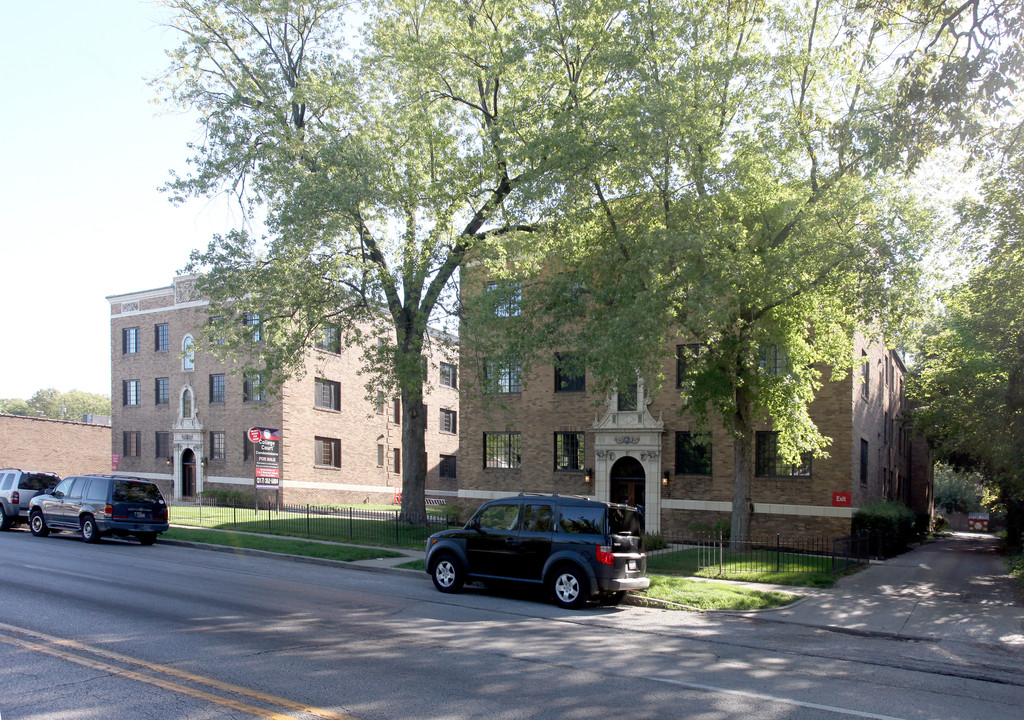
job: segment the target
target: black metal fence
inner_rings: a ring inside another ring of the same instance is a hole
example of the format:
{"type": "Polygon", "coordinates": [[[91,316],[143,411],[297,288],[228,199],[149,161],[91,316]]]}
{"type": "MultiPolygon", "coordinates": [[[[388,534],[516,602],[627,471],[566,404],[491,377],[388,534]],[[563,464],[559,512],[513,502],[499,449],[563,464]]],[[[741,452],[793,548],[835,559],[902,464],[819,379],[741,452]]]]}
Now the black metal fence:
{"type": "Polygon", "coordinates": [[[223,504],[215,500],[195,498],[172,502],[169,507],[170,522],[177,525],[322,540],[391,547],[421,548],[430,534],[451,527],[455,522],[454,514],[450,517],[444,514],[428,514],[426,525],[411,525],[400,521],[400,510],[366,510],[350,506],[320,506],[310,505],[271,507],[245,507],[238,504],[223,504]]]}
{"type": "Polygon", "coordinates": [[[733,540],[723,535],[695,535],[670,539],[666,537],[667,547],[649,552],[648,568],[653,572],[675,572],[687,574],[716,575],[769,573],[776,574],[838,574],[856,565],[868,563],[870,542],[867,532],[832,538],[787,537],[780,535],[733,540]]]}

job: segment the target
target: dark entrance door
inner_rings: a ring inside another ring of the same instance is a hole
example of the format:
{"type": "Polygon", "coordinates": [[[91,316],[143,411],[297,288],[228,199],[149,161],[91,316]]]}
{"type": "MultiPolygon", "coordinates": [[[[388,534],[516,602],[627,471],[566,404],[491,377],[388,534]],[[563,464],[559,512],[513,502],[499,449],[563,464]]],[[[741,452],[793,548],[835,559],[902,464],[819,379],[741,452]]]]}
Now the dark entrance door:
{"type": "Polygon", "coordinates": [[[645,505],[645,475],[642,465],[637,459],[630,457],[624,457],[617,461],[613,466],[610,473],[611,501],[641,507],[645,505]]]}
{"type": "Polygon", "coordinates": [[[191,497],[195,495],[196,483],[196,462],[194,453],[191,449],[187,449],[182,453],[181,460],[182,497],[191,497]]]}

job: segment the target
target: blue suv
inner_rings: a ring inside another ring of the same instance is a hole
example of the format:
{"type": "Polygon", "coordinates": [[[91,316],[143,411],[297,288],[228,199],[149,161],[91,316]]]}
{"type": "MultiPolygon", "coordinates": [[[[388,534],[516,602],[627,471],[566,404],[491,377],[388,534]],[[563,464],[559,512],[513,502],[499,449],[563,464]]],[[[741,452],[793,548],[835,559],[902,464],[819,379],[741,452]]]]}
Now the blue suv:
{"type": "Polygon", "coordinates": [[[158,534],[168,529],[168,509],[157,485],[153,482],[136,478],[101,475],[68,476],[48,493],[37,495],[31,499],[29,510],[29,526],[33,535],[44,538],[52,531],[76,531],[87,542],[97,542],[104,536],[134,536],[142,545],[153,545],[158,534]]]}
{"type": "Polygon", "coordinates": [[[628,591],[646,590],[649,585],[646,570],[647,557],[643,549],[642,520],[637,508],[573,496],[520,494],[484,503],[462,529],[445,530],[429,537],[426,546],[426,570],[438,590],[445,593],[458,592],[466,582],[507,581],[545,585],[555,603],[564,608],[579,608],[592,598],[608,606],[620,603],[628,591]]]}

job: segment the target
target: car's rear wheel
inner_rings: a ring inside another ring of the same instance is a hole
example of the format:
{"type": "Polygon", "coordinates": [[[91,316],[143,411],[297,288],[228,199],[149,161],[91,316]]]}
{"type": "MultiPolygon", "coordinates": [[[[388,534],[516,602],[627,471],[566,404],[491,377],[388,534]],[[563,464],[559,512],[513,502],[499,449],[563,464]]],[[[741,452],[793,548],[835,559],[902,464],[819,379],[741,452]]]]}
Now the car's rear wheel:
{"type": "Polygon", "coordinates": [[[96,525],[95,519],[91,516],[87,515],[80,519],[80,531],[82,539],[88,543],[98,543],[101,537],[96,525]]]}
{"type": "Polygon", "coordinates": [[[136,537],[140,544],[147,546],[154,544],[157,538],[157,533],[153,532],[145,532],[136,534],[136,537]]]}
{"type": "Polygon", "coordinates": [[[29,523],[31,532],[34,536],[41,537],[45,537],[49,535],[50,531],[40,511],[35,511],[31,513],[29,523]]]}
{"type": "Polygon", "coordinates": [[[12,520],[6,512],[4,506],[0,503],[0,532],[11,528],[12,520]]]}
{"type": "Polygon", "coordinates": [[[438,557],[433,563],[431,571],[432,580],[437,590],[447,593],[454,593],[461,590],[465,581],[465,574],[460,561],[452,553],[445,553],[438,557]]]}
{"type": "Polygon", "coordinates": [[[583,606],[587,600],[586,583],[586,578],[578,568],[566,564],[556,569],[551,575],[549,581],[550,594],[557,605],[567,609],[577,609],[583,606]]]}

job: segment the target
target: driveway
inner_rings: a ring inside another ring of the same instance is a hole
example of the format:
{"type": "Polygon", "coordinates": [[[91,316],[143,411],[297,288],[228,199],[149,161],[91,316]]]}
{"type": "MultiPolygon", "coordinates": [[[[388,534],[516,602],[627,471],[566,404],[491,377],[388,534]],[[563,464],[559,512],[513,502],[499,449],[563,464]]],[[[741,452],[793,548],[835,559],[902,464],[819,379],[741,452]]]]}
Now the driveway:
{"type": "Polygon", "coordinates": [[[1024,606],[1015,595],[1012,578],[1007,572],[1003,556],[997,553],[998,540],[990,535],[955,533],[948,537],[927,543],[898,557],[871,565],[867,569],[838,581],[833,588],[815,592],[792,606],[755,614],[759,620],[786,622],[868,635],[881,635],[910,640],[952,641],[989,646],[1024,657],[1024,606]]]}

